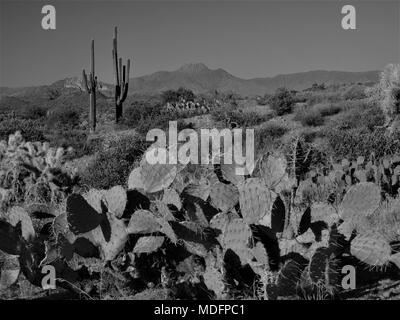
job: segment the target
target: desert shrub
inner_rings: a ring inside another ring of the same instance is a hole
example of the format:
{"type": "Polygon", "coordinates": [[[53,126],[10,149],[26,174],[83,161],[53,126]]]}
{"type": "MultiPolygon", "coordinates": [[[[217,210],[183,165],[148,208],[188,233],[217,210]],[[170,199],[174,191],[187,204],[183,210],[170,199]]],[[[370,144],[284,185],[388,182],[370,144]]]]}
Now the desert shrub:
{"type": "Polygon", "coordinates": [[[324,124],[324,119],[320,113],[318,111],[312,110],[313,111],[303,114],[303,115],[301,119],[301,123],[305,126],[320,126],[324,124]]]}
{"type": "Polygon", "coordinates": [[[350,129],[364,127],[371,131],[376,127],[384,125],[385,118],[383,112],[378,107],[374,106],[363,105],[358,108],[350,109],[339,116],[332,124],[332,126],[338,129],[350,129]]]}
{"type": "Polygon", "coordinates": [[[318,111],[312,108],[303,108],[297,112],[294,119],[297,121],[300,121],[303,126],[319,126],[323,124],[324,123],[324,119],[318,111]]]}
{"type": "Polygon", "coordinates": [[[194,101],[196,97],[195,97],[194,93],[190,90],[183,87],[179,87],[177,91],[178,97],[185,100],[186,101],[194,101]]]}
{"type": "Polygon", "coordinates": [[[365,87],[360,85],[354,85],[349,88],[343,93],[343,98],[346,100],[357,100],[366,98],[367,96],[365,92],[365,87]]]}
{"type": "Polygon", "coordinates": [[[228,105],[225,105],[219,108],[213,108],[211,111],[211,115],[214,121],[219,122],[225,122],[236,123],[237,126],[242,128],[249,127],[253,127],[271,119],[273,115],[267,114],[261,114],[257,112],[253,111],[248,111],[236,108],[228,105]]]}
{"type": "Polygon", "coordinates": [[[17,131],[21,131],[22,134],[27,141],[45,141],[44,131],[44,127],[41,120],[20,119],[16,118],[9,119],[5,119],[2,121],[0,121],[0,139],[8,139],[9,135],[14,133],[17,131]]]}
{"type": "Polygon", "coordinates": [[[176,90],[167,90],[162,93],[162,100],[163,104],[175,102],[177,102],[183,99],[186,101],[194,101],[195,97],[194,93],[190,90],[183,87],[181,87],[176,90]]]}
{"type": "Polygon", "coordinates": [[[170,102],[170,103],[179,101],[179,97],[177,92],[173,90],[167,90],[162,93],[162,97],[163,103],[167,103],[170,102]]]}
{"type": "Polygon", "coordinates": [[[89,144],[87,140],[88,134],[85,130],[70,129],[63,127],[58,128],[54,128],[50,129],[45,132],[46,140],[49,141],[52,146],[58,146],[66,148],[71,147],[74,149],[73,155],[75,157],[81,157],[85,155],[92,154],[96,151],[93,144],[89,144]]]}
{"type": "Polygon", "coordinates": [[[342,110],[343,111],[362,110],[364,110],[377,107],[377,103],[372,102],[368,99],[363,99],[359,100],[343,100],[339,102],[335,103],[335,105],[339,106],[342,110]]]}
{"type": "Polygon", "coordinates": [[[78,111],[73,109],[74,108],[67,108],[63,109],[57,108],[56,110],[52,110],[48,115],[46,123],[49,128],[55,128],[66,127],[70,128],[70,129],[78,126],[80,122],[80,115],[78,111]]]}
{"type": "Polygon", "coordinates": [[[256,132],[262,140],[263,137],[269,137],[274,139],[282,137],[284,134],[288,132],[288,128],[276,122],[268,122],[263,125],[259,128],[257,128],[256,132]]]}
{"type": "Polygon", "coordinates": [[[267,93],[262,97],[259,97],[257,100],[258,105],[268,105],[272,96],[271,94],[267,93]]]}
{"type": "Polygon", "coordinates": [[[194,115],[195,110],[190,110],[182,112],[176,111],[166,110],[162,108],[159,105],[146,107],[141,109],[136,106],[131,107],[127,109],[124,115],[124,119],[122,122],[122,126],[125,128],[134,128],[139,134],[146,135],[148,131],[154,128],[158,128],[164,130],[168,128],[170,121],[177,121],[178,129],[187,127],[181,119],[182,118],[190,117],[194,115]]]}
{"type": "Polygon", "coordinates": [[[299,135],[306,143],[310,143],[312,142],[317,138],[321,136],[323,136],[323,134],[319,129],[315,129],[310,127],[305,127],[300,133],[299,131],[299,135]]]}
{"type": "Polygon", "coordinates": [[[292,110],[294,103],[294,99],[292,94],[288,89],[284,88],[279,88],[271,98],[270,101],[270,105],[271,107],[275,112],[278,116],[293,112],[292,111],[292,110]]]}
{"type": "Polygon", "coordinates": [[[46,107],[34,106],[30,106],[24,109],[17,112],[17,117],[24,119],[29,119],[34,120],[46,117],[47,109],[46,107]]]}
{"type": "Polygon", "coordinates": [[[318,84],[319,83],[315,83],[310,87],[303,90],[303,91],[307,92],[322,91],[326,89],[326,85],[324,83],[318,84]]]}
{"type": "Polygon", "coordinates": [[[90,187],[106,189],[116,185],[125,185],[127,181],[126,180],[136,161],[138,161],[149,144],[142,139],[129,137],[125,137],[117,141],[106,150],[98,153],[93,161],[82,175],[81,179],[81,183],[90,187]]]}
{"type": "Polygon", "coordinates": [[[366,128],[361,127],[348,130],[342,130],[338,129],[330,130],[325,135],[327,139],[329,147],[328,149],[333,157],[338,160],[342,158],[351,158],[353,159],[359,156],[369,156],[372,152],[379,158],[392,154],[400,149],[400,134],[394,135],[387,135],[384,130],[377,130],[371,131],[366,128]]]}
{"type": "Polygon", "coordinates": [[[269,147],[275,147],[278,143],[278,139],[282,137],[289,129],[276,122],[270,122],[261,126],[255,130],[255,146],[259,153],[265,152],[269,147]]]}
{"type": "Polygon", "coordinates": [[[326,92],[322,92],[312,93],[308,95],[307,102],[310,105],[315,105],[313,104],[328,102],[333,103],[338,102],[343,100],[343,98],[341,92],[326,92]]]}
{"type": "Polygon", "coordinates": [[[335,91],[335,90],[331,88],[330,90],[327,90],[315,92],[306,92],[308,93],[307,98],[307,102],[309,105],[313,105],[319,103],[333,103],[338,102],[343,100],[343,95],[341,91],[335,91]]]}
{"type": "Polygon", "coordinates": [[[228,117],[230,121],[235,123],[240,127],[250,127],[255,126],[268,120],[269,119],[265,116],[253,111],[248,112],[239,110],[228,113],[228,117]]]}
{"type": "Polygon", "coordinates": [[[310,94],[305,92],[296,92],[294,96],[294,103],[306,103],[308,100],[308,98],[310,94]]]}
{"type": "Polygon", "coordinates": [[[156,117],[160,115],[162,107],[161,104],[153,104],[141,101],[142,102],[135,102],[130,105],[132,106],[127,107],[124,113],[123,123],[130,127],[134,127],[140,124],[144,120],[152,117],[156,117]]]}
{"type": "Polygon", "coordinates": [[[319,112],[322,117],[332,116],[333,115],[337,114],[342,111],[342,108],[340,104],[338,103],[321,103],[313,106],[313,109],[318,112],[319,112]]]}

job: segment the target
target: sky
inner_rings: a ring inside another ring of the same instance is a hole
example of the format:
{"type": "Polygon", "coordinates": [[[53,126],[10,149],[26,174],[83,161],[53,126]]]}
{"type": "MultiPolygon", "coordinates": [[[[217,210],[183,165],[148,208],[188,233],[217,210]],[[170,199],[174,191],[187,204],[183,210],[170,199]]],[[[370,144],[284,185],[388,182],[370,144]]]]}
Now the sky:
{"type": "Polygon", "coordinates": [[[90,69],[90,40],[95,39],[96,74],[101,81],[113,83],[112,50],[113,27],[118,25],[118,52],[123,59],[131,58],[131,76],[141,76],[162,70],[172,71],[184,64],[202,62],[212,69],[222,68],[234,75],[245,79],[314,70],[365,71],[382,69],[386,64],[400,62],[400,1],[317,1],[208,1],[111,1],[82,0],[78,1],[0,0],[0,86],[23,86],[47,84],[71,76],[80,76],[83,68],[90,69]],[[356,9],[356,30],[343,30],[341,26],[342,16],[341,9],[344,4],[352,4],[356,9]],[[43,30],[41,26],[42,16],[41,7],[50,3],[56,8],[56,30],[43,30]]]}

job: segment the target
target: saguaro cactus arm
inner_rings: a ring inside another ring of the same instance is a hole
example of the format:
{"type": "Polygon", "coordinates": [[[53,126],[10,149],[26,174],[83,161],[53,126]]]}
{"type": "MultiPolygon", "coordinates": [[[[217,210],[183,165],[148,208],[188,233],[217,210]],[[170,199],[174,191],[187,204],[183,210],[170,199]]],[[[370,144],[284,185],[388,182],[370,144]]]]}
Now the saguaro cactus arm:
{"type": "Polygon", "coordinates": [[[115,93],[116,115],[116,122],[118,122],[122,116],[122,104],[125,100],[127,96],[129,87],[129,79],[130,63],[130,59],[127,60],[127,64],[123,66],[122,58],[118,58],[117,37],[117,27],[115,27],[114,32],[113,47],[112,51],[113,61],[114,76],[115,86],[115,93]]]}
{"type": "Polygon", "coordinates": [[[90,92],[91,89],[90,89],[88,84],[87,77],[85,70],[83,69],[82,75],[84,90],[87,90],[85,91],[90,92]]]}

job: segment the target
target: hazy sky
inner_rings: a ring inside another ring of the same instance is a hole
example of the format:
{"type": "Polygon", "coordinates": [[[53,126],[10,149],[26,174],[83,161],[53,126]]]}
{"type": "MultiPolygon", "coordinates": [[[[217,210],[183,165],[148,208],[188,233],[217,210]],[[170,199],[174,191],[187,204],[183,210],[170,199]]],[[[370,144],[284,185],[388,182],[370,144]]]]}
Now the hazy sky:
{"type": "Polygon", "coordinates": [[[211,68],[222,68],[235,75],[243,78],[264,77],[320,69],[328,70],[361,71],[381,69],[389,62],[400,62],[400,28],[399,23],[400,1],[282,1],[278,2],[268,1],[157,1],[147,2],[131,1],[12,1],[0,0],[0,86],[18,86],[48,84],[68,76],[79,76],[83,68],[90,69],[90,40],[95,38],[96,71],[101,81],[113,82],[111,50],[114,24],[119,27],[119,54],[125,59],[129,56],[133,61],[133,76],[139,76],[162,70],[175,70],[185,63],[194,62],[203,62],[211,68]],[[343,30],[341,26],[341,6],[352,3],[356,8],[357,30],[343,30]],[[53,4],[56,9],[56,30],[42,30],[41,25],[41,7],[46,4],[53,4]]]}

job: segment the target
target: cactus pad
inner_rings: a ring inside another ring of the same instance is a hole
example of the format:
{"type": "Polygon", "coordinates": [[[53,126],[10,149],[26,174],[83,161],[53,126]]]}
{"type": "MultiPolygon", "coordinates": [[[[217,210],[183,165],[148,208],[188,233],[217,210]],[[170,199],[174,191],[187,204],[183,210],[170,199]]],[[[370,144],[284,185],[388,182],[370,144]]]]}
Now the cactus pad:
{"type": "Polygon", "coordinates": [[[123,215],[127,201],[127,196],[126,192],[123,187],[119,186],[115,186],[108,190],[103,190],[102,193],[103,193],[108,211],[113,213],[117,218],[119,218],[123,215]]]}
{"type": "Polygon", "coordinates": [[[86,195],[89,201],[80,195],[75,193],[70,195],[67,199],[66,208],[67,214],[67,218],[70,230],[76,235],[85,233],[90,231],[98,227],[101,223],[104,218],[104,215],[98,213],[103,211],[101,205],[102,194],[96,190],[93,190],[86,195]]]}
{"type": "Polygon", "coordinates": [[[231,249],[238,255],[241,261],[242,265],[246,264],[252,257],[251,250],[248,245],[252,235],[250,227],[242,219],[238,218],[232,220],[226,227],[223,234],[223,241],[225,250],[231,249]]]}
{"type": "Polygon", "coordinates": [[[128,234],[126,226],[124,221],[117,218],[111,213],[107,213],[107,216],[110,227],[109,239],[106,239],[102,228],[98,227],[88,233],[87,233],[82,236],[91,241],[94,245],[99,247],[103,258],[106,261],[110,261],[114,259],[123,248],[128,239],[128,234]]]}
{"type": "MultiPolygon", "coordinates": [[[[272,193],[263,183],[261,179],[255,178],[251,178],[246,180],[242,183],[238,185],[240,206],[244,221],[249,224],[257,224],[261,218],[271,216],[271,211],[274,198],[272,193]]],[[[271,223],[270,218],[265,222],[267,226],[271,227],[271,223]]]]}
{"type": "Polygon", "coordinates": [[[233,208],[237,204],[239,200],[239,195],[238,190],[236,186],[231,184],[226,184],[219,182],[217,182],[212,185],[210,195],[212,204],[218,209],[222,211],[222,212],[226,212],[233,208]]]}
{"type": "Polygon", "coordinates": [[[287,163],[286,159],[282,156],[277,156],[271,155],[264,161],[262,161],[260,171],[265,183],[268,188],[277,192],[281,192],[282,191],[290,188],[292,183],[286,171],[287,167],[287,163]]]}
{"type": "Polygon", "coordinates": [[[363,215],[364,216],[369,216],[379,207],[381,200],[381,192],[380,187],[370,182],[363,182],[355,185],[350,188],[345,195],[339,209],[339,213],[342,219],[351,219],[355,216],[363,215]]]}
{"type": "Polygon", "coordinates": [[[200,183],[198,184],[190,184],[185,187],[182,192],[183,195],[188,195],[196,197],[201,199],[205,201],[207,200],[210,194],[210,187],[209,183],[200,183]]]}
{"type": "Polygon", "coordinates": [[[34,238],[35,236],[35,231],[33,226],[32,221],[27,212],[21,207],[14,207],[8,212],[7,217],[7,219],[10,224],[14,226],[15,226],[20,222],[21,222],[22,234],[23,238],[28,241],[34,238]]]}
{"type": "Polygon", "coordinates": [[[131,217],[127,229],[128,232],[132,234],[141,234],[158,232],[162,229],[160,225],[157,221],[157,219],[152,212],[145,210],[137,210],[131,217]]]}
{"type": "MultiPolygon", "coordinates": [[[[161,163],[152,164],[148,163],[145,159],[141,164],[140,176],[142,181],[144,190],[148,193],[152,193],[168,188],[174,180],[177,174],[177,166],[172,164],[159,164],[161,163]]],[[[163,148],[159,148],[160,151],[163,148]]]]}
{"type": "Polygon", "coordinates": [[[243,167],[239,166],[236,164],[226,164],[222,162],[220,165],[220,169],[222,176],[223,179],[230,182],[231,183],[237,185],[244,181],[244,176],[242,175],[238,175],[236,171],[239,168],[243,169],[243,167]]]}
{"type": "Polygon", "coordinates": [[[217,297],[221,297],[223,295],[225,288],[224,278],[222,273],[219,271],[218,266],[216,260],[212,255],[210,252],[205,259],[206,267],[206,269],[203,275],[205,285],[216,294],[217,297]]]}
{"type": "Polygon", "coordinates": [[[128,189],[144,189],[144,186],[142,180],[141,172],[141,168],[139,167],[132,170],[128,178],[128,189]]]}
{"type": "Polygon", "coordinates": [[[18,258],[18,256],[12,255],[7,254],[0,252],[0,290],[4,290],[6,289],[16,282],[19,276],[20,272],[20,266],[18,258]]]}
{"type": "Polygon", "coordinates": [[[162,199],[163,203],[168,204],[174,205],[178,210],[181,210],[182,206],[181,200],[179,195],[175,189],[173,189],[169,188],[169,189],[164,190],[163,198],[162,199]]]}
{"type": "Polygon", "coordinates": [[[334,207],[327,203],[326,203],[316,202],[318,203],[313,203],[311,207],[311,223],[318,221],[322,221],[326,223],[328,227],[329,226],[330,226],[339,219],[339,216],[336,211],[334,207]]]}
{"type": "Polygon", "coordinates": [[[391,248],[388,242],[383,236],[378,233],[368,233],[364,234],[361,234],[357,236],[352,240],[351,245],[351,254],[361,261],[371,266],[376,267],[384,266],[389,262],[391,254],[391,248]]]}
{"type": "Polygon", "coordinates": [[[137,254],[146,253],[151,253],[156,251],[161,247],[164,242],[164,237],[162,236],[146,236],[138,239],[138,240],[134,247],[133,252],[137,254]]]}

